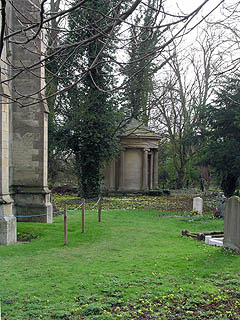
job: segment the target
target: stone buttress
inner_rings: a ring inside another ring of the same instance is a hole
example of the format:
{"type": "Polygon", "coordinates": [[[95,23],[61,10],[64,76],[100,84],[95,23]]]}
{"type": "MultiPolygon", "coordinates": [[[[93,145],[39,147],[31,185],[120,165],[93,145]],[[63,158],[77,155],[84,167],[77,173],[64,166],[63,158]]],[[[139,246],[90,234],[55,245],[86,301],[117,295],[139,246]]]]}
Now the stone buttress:
{"type": "MultiPolygon", "coordinates": [[[[10,130],[11,134],[10,171],[10,187],[14,201],[14,210],[18,221],[35,221],[52,223],[52,206],[50,200],[50,192],[48,188],[47,176],[48,142],[48,109],[47,105],[44,101],[44,85],[45,87],[44,65],[33,67],[43,56],[44,49],[43,45],[42,32],[30,42],[24,44],[25,41],[34,35],[31,29],[28,33],[21,33],[15,36],[14,40],[24,43],[23,45],[15,44],[11,44],[11,60],[13,68],[12,72],[14,77],[17,74],[11,83],[12,96],[22,104],[20,105],[14,101],[11,106],[11,125],[10,130]],[[23,65],[25,70],[21,69],[20,74],[18,68],[22,68],[23,65]]],[[[11,11],[11,30],[19,30],[24,23],[29,21],[34,22],[39,22],[40,17],[39,12],[40,1],[19,0],[15,2],[15,7],[19,8],[21,13],[24,6],[24,12],[28,13],[26,17],[20,16],[17,9],[11,11]]]]}
{"type": "MultiPolygon", "coordinates": [[[[16,33],[14,37],[11,37],[9,42],[5,41],[0,64],[1,68],[0,107],[0,220],[0,244],[5,245],[16,243],[16,216],[18,221],[52,222],[52,205],[50,201],[50,192],[48,188],[47,177],[48,109],[44,99],[44,65],[38,66],[43,51],[42,33],[35,37],[32,29],[25,33],[16,33]],[[33,41],[26,42],[27,38],[32,37],[33,41]],[[7,78],[13,80],[2,83],[7,78]]],[[[8,34],[20,30],[30,22],[39,22],[40,0],[14,0],[14,9],[7,1],[6,30],[8,34]]]]}
{"type": "Polygon", "coordinates": [[[0,245],[8,245],[16,243],[16,219],[13,215],[13,201],[10,195],[9,188],[9,107],[10,109],[9,99],[10,93],[8,84],[3,84],[3,81],[7,79],[8,66],[2,61],[6,61],[7,48],[5,46],[2,53],[1,69],[0,76],[1,76],[0,95],[0,245]]]}

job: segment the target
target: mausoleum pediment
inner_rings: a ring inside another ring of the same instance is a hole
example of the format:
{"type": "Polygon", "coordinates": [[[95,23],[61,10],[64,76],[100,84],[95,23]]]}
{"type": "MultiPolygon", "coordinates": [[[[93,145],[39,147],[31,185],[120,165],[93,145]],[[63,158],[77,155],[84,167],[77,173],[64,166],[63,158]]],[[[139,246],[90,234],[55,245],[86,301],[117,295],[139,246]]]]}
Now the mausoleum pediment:
{"type": "Polygon", "coordinates": [[[134,137],[143,138],[150,139],[148,138],[156,139],[160,139],[160,137],[152,130],[146,126],[142,123],[135,119],[132,119],[126,126],[122,134],[121,133],[121,137],[134,137]]]}

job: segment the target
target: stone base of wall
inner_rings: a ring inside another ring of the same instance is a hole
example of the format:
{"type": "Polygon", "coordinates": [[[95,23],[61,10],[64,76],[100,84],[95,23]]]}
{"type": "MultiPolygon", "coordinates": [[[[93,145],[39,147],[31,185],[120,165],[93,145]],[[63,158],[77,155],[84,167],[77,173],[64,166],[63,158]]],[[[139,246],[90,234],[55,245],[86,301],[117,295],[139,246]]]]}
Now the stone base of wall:
{"type": "Polygon", "coordinates": [[[5,194],[0,196],[0,245],[11,245],[16,243],[17,241],[16,228],[16,219],[13,215],[12,210],[13,212],[13,206],[12,208],[13,201],[9,194],[5,194]]]}
{"type": "Polygon", "coordinates": [[[51,194],[49,188],[25,187],[18,187],[14,186],[15,192],[13,195],[14,203],[14,214],[17,218],[17,222],[32,222],[53,223],[53,208],[51,202],[51,194]]]}
{"type": "MultiPolygon", "coordinates": [[[[17,242],[16,227],[16,218],[13,216],[4,216],[0,215],[0,245],[12,245],[16,243],[17,242]]],[[[0,207],[4,206],[6,205],[1,205],[0,207]]]]}

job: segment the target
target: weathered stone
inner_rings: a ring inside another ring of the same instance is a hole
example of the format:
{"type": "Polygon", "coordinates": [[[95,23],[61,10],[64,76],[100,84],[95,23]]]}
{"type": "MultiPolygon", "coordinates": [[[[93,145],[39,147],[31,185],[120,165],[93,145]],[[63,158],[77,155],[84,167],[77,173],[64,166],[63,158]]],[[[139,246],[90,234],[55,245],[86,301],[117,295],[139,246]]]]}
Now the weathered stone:
{"type": "MultiPolygon", "coordinates": [[[[1,69],[1,80],[11,78],[11,87],[8,81],[0,86],[0,208],[0,244],[12,244],[16,242],[16,219],[13,215],[27,217],[17,219],[23,221],[36,221],[52,223],[52,206],[50,200],[50,192],[47,186],[47,156],[48,152],[47,148],[48,130],[48,109],[44,99],[44,66],[34,67],[35,70],[27,69],[38,61],[43,51],[43,43],[40,35],[32,41],[28,42],[23,46],[18,45],[13,42],[4,44],[0,65],[1,69]],[[24,68],[23,72],[14,77],[23,66],[24,68]],[[18,98],[24,108],[15,102],[18,98]],[[33,104],[27,107],[28,102],[33,104]]],[[[14,0],[14,11],[11,4],[7,2],[6,12],[7,16],[6,32],[14,33],[15,30],[21,30],[24,22],[24,16],[19,17],[19,12],[28,12],[28,19],[35,21],[39,21],[40,5],[40,0],[14,0]]],[[[25,32],[15,35],[15,40],[20,41],[25,41],[27,36],[32,35],[31,30],[29,35],[25,32]]],[[[0,28],[1,26],[1,15],[0,17],[0,28]]]]}
{"type": "MultiPolygon", "coordinates": [[[[12,121],[10,127],[12,132],[11,137],[11,171],[10,182],[12,194],[14,201],[14,210],[17,217],[28,216],[30,218],[18,218],[18,221],[27,221],[52,222],[52,206],[50,202],[50,192],[47,185],[48,127],[48,108],[44,100],[44,82],[42,76],[44,76],[44,69],[42,66],[30,71],[23,72],[21,77],[17,77],[12,82],[12,95],[17,98],[26,95],[26,100],[21,99],[22,103],[33,102],[32,106],[22,108],[15,102],[12,103],[11,114],[12,121]]],[[[21,66],[23,57],[25,67],[30,66],[41,57],[41,53],[44,49],[41,37],[37,37],[33,42],[29,42],[24,46],[12,44],[12,66],[21,66]]],[[[25,9],[29,12],[31,21],[39,20],[39,12],[35,9],[40,6],[40,0],[29,1],[24,0],[25,9]],[[35,10],[30,9],[34,6],[35,10]]],[[[18,30],[21,26],[15,9],[11,16],[13,28],[18,30]]],[[[19,0],[14,3],[17,8],[22,7],[23,2],[19,0]]]]}
{"type": "Polygon", "coordinates": [[[10,195],[2,195],[0,199],[0,245],[8,245],[15,244],[17,240],[16,233],[16,219],[13,215],[12,205],[13,201],[10,195]]]}
{"type": "Polygon", "coordinates": [[[47,190],[39,188],[29,188],[25,187],[17,190],[19,191],[14,195],[15,206],[14,207],[16,216],[18,221],[27,222],[25,221],[32,222],[39,222],[52,223],[53,217],[52,206],[50,196],[50,192],[47,188],[47,190]]]}
{"type": "Polygon", "coordinates": [[[206,236],[205,239],[205,243],[213,246],[217,246],[222,247],[223,245],[223,239],[224,239],[223,237],[217,238],[215,236],[215,238],[211,236],[206,236]]]}
{"type": "Polygon", "coordinates": [[[16,219],[14,216],[8,217],[10,216],[4,216],[0,215],[0,245],[10,245],[15,244],[17,240],[16,231],[16,219]]]}
{"type": "MultiPolygon", "coordinates": [[[[0,245],[8,245],[16,243],[16,219],[13,215],[12,205],[13,201],[9,193],[9,127],[9,99],[10,93],[9,86],[1,83],[0,88],[0,245]]],[[[6,46],[3,46],[2,59],[0,64],[1,70],[1,80],[7,78],[8,74],[8,67],[6,63],[7,55],[6,46]]],[[[0,20],[0,29],[1,27],[1,18],[0,20]]]]}
{"type": "Polygon", "coordinates": [[[195,211],[199,212],[200,215],[202,215],[203,207],[203,199],[200,197],[195,197],[193,200],[193,211],[195,211]]]}
{"type": "Polygon", "coordinates": [[[237,251],[240,251],[240,200],[238,197],[234,196],[227,200],[227,202],[224,215],[224,247],[233,249],[237,251]]]}
{"type": "Polygon", "coordinates": [[[218,217],[222,217],[224,216],[224,212],[226,203],[226,197],[225,197],[223,192],[219,192],[216,198],[217,202],[216,210],[215,215],[218,217]]]}

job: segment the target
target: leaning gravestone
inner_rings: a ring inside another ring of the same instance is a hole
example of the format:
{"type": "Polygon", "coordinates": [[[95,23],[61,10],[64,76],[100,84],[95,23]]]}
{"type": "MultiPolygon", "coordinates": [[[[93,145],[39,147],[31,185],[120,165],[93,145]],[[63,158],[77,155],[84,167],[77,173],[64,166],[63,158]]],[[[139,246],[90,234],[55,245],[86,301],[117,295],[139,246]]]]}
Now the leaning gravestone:
{"type": "Polygon", "coordinates": [[[203,203],[203,199],[200,197],[197,197],[193,198],[193,211],[195,211],[199,212],[200,215],[202,215],[203,203]]]}
{"type": "Polygon", "coordinates": [[[233,249],[237,251],[240,251],[240,198],[235,196],[234,196],[229,199],[228,199],[225,210],[224,217],[224,239],[223,243],[224,247],[233,249]]]}

